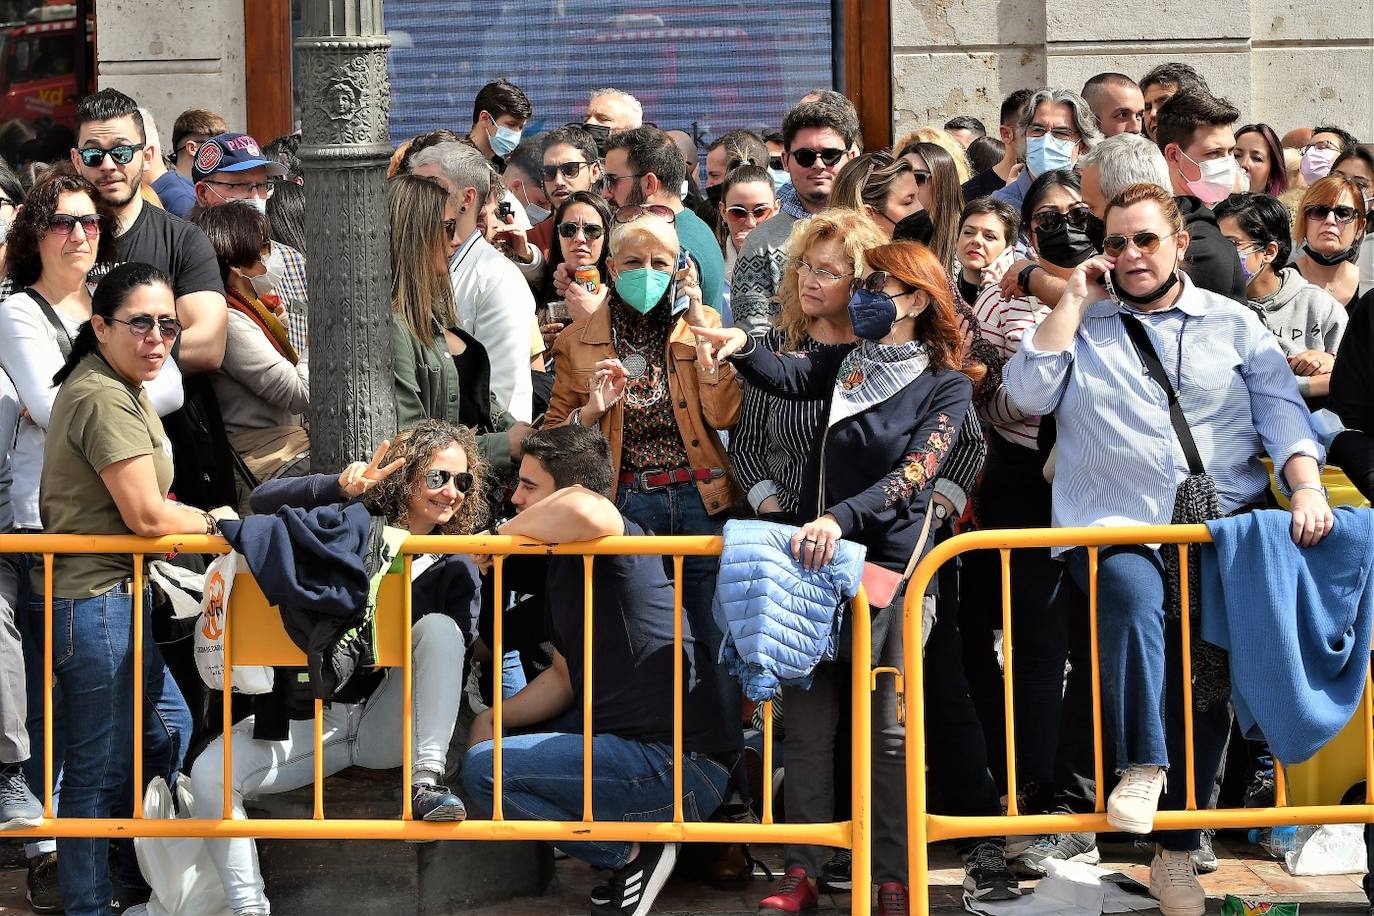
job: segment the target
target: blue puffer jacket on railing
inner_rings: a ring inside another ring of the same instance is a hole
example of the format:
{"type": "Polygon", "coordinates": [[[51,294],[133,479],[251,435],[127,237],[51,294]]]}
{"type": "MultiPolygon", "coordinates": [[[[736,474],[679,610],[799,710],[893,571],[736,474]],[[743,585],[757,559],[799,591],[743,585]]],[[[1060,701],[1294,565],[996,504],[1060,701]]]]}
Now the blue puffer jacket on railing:
{"type": "Polygon", "coordinates": [[[740,680],[748,698],[758,701],[772,699],[781,685],[809,688],[813,671],[820,661],[835,659],[844,603],[856,595],[862,580],[866,549],[860,544],[839,540],[832,563],[817,571],[807,571],[791,557],[790,542],[796,527],[751,520],[727,521],[713,608],[714,617],[724,636],[720,656],[729,672],[740,680]]]}

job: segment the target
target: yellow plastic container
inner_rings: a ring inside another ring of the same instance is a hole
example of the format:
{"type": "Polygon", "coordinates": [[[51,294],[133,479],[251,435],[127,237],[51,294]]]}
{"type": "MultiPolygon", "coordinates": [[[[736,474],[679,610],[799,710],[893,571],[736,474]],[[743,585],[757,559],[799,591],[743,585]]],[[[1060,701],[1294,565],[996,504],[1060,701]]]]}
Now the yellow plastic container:
{"type": "MultiPolygon", "coordinates": [[[[1339,468],[1329,466],[1324,468],[1321,477],[1321,484],[1327,489],[1329,504],[1334,506],[1370,507],[1370,502],[1364,498],[1347,477],[1339,468]]],[[[1289,508],[1289,500],[1280,490],[1274,477],[1272,464],[1267,458],[1262,460],[1270,472],[1271,482],[1271,490],[1283,508],[1289,508]]]]}
{"type": "Polygon", "coordinates": [[[1348,791],[1364,779],[1365,753],[1364,747],[1365,731],[1363,722],[1364,706],[1362,701],[1351,720],[1337,736],[1308,761],[1286,768],[1288,804],[1296,806],[1339,805],[1348,791]]]}

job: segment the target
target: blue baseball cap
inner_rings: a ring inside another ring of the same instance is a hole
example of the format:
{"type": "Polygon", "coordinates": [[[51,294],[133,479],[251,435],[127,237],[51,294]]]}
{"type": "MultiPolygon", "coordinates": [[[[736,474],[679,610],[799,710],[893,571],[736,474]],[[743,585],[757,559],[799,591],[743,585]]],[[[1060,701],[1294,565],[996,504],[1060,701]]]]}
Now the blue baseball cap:
{"type": "Polygon", "coordinates": [[[218,172],[236,172],[266,166],[269,176],[280,177],[286,175],[287,169],[281,163],[264,158],[259,146],[252,136],[235,133],[225,133],[207,139],[200,144],[192,166],[192,182],[199,182],[218,172]]]}

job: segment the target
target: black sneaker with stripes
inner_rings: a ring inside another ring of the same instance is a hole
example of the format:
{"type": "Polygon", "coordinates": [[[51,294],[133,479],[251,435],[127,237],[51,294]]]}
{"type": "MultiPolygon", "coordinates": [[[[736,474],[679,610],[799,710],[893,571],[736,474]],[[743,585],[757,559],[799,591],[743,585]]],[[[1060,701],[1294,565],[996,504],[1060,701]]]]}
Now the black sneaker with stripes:
{"type": "Polygon", "coordinates": [[[593,894],[591,913],[595,916],[644,916],[650,912],[653,902],[671,874],[676,861],[678,844],[655,844],[641,843],[638,856],[612,874],[604,887],[605,895],[593,894]]]}

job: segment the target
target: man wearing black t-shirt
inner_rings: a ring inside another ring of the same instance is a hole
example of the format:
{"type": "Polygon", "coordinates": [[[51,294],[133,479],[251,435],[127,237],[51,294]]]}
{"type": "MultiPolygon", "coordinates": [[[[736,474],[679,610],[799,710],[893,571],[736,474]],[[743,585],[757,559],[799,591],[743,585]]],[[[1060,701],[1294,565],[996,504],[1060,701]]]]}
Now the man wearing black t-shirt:
{"type": "MultiPolygon", "coordinates": [[[[596,820],[669,820],[673,807],[674,590],[659,556],[597,556],[593,568],[593,803],[596,820]]],[[[503,704],[503,813],[508,818],[575,822],[582,817],[583,740],[580,723],[555,726],[549,720],[582,710],[584,691],[583,557],[509,558],[504,565],[505,579],[517,590],[544,594],[554,652],[553,665],[503,704]]],[[[597,430],[574,425],[543,431],[527,438],[514,503],[519,514],[499,531],[546,542],[564,542],[649,533],[621,515],[606,496],[612,484],[609,446],[597,430]]],[[[721,803],[734,761],[733,743],[716,708],[715,671],[706,648],[693,637],[690,618],[683,614],[683,812],[686,820],[707,819],[721,803]]],[[[613,873],[607,884],[592,891],[592,914],[644,916],[673,869],[677,845],[588,841],[558,844],[568,853],[613,873]]],[[[474,722],[463,770],[464,783],[475,806],[488,812],[492,809],[492,716],[489,709],[474,722]]]]}

